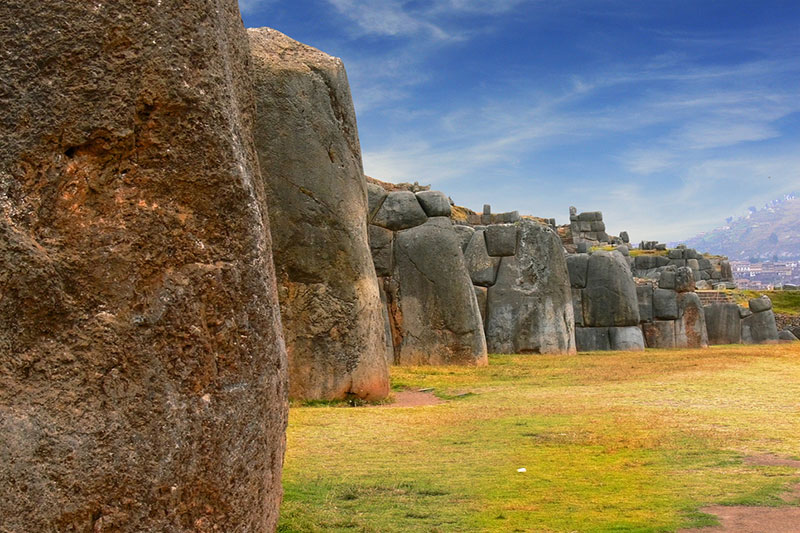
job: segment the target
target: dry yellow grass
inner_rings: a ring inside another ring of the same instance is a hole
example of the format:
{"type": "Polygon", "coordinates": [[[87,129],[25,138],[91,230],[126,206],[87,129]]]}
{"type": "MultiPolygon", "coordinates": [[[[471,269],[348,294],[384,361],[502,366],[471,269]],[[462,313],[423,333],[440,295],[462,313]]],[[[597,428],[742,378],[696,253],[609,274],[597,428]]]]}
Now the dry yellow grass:
{"type": "Polygon", "coordinates": [[[286,492],[280,531],[670,531],[714,522],[697,510],[704,505],[718,503],[785,504],[779,495],[799,474],[790,467],[764,467],[742,461],[749,454],[770,453],[792,458],[800,455],[800,345],[773,346],[717,347],[706,350],[649,350],[643,353],[597,353],[574,356],[493,356],[487,368],[440,367],[393,368],[395,387],[434,388],[441,397],[454,398],[439,406],[390,409],[331,407],[304,407],[291,409],[284,483],[286,492]]]}

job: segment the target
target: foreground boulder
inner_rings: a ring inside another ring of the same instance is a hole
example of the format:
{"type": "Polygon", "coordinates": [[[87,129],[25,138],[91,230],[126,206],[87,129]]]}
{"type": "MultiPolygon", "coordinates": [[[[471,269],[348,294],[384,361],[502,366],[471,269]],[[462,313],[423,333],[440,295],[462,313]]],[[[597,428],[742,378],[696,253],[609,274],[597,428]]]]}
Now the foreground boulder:
{"type": "Polygon", "coordinates": [[[395,264],[393,276],[389,283],[390,316],[395,334],[395,351],[394,362],[401,365],[446,364],[487,365],[488,361],[481,314],[474,289],[465,265],[459,236],[453,229],[452,222],[447,217],[431,217],[425,224],[396,233],[395,239],[395,264]]]}
{"type": "MultiPolygon", "coordinates": [[[[267,28],[249,30],[257,104],[255,141],[268,193],[270,218],[272,222],[279,295],[289,361],[290,397],[304,399],[341,399],[351,394],[367,399],[379,399],[388,395],[388,373],[385,332],[380,296],[367,235],[368,204],[355,116],[343,62],[267,28]]],[[[379,266],[386,272],[391,266],[391,233],[375,227],[373,241],[383,254],[379,266]]],[[[393,192],[377,211],[382,213],[393,200],[393,192]]],[[[425,216],[412,192],[409,201],[425,216]]]]}
{"type": "Polygon", "coordinates": [[[486,235],[495,239],[496,251],[511,252],[516,255],[502,257],[495,283],[488,291],[486,326],[487,345],[492,353],[575,353],[575,332],[569,276],[560,239],[550,228],[529,220],[522,220],[514,226],[507,226],[486,235]],[[516,228],[516,243],[509,241],[508,228],[516,228]]]}
{"type": "Polygon", "coordinates": [[[11,532],[166,531],[272,531],[277,521],[286,416],[286,369],[263,191],[252,139],[252,90],[246,68],[248,44],[235,1],[73,2],[6,0],[0,7],[0,38],[5,44],[0,70],[0,191],[0,530],[11,532]]]}

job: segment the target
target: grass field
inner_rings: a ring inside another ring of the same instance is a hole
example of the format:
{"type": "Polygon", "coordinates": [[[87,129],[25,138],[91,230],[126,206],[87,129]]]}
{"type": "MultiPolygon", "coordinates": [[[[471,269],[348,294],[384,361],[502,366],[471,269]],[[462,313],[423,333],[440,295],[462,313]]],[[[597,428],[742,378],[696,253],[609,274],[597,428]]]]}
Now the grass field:
{"type": "Polygon", "coordinates": [[[763,295],[767,295],[771,300],[773,304],[773,308],[776,313],[788,315],[800,315],[800,291],[767,291],[745,290],[738,290],[734,291],[728,291],[733,295],[735,300],[742,305],[747,306],[748,299],[757,298],[763,295]]]}
{"type": "Polygon", "coordinates": [[[800,346],[796,345],[714,347],[704,350],[651,350],[641,353],[604,352],[574,356],[491,356],[488,368],[438,367],[392,368],[394,388],[433,388],[446,402],[440,405],[409,408],[344,407],[340,406],[295,407],[291,408],[284,478],[285,495],[279,531],[413,532],[480,531],[667,531],[713,524],[716,519],[697,510],[708,504],[787,505],[780,497],[790,484],[798,482],[796,468],[756,465],[742,461],[747,455],[768,453],[797,459],[800,452],[800,346]]]}

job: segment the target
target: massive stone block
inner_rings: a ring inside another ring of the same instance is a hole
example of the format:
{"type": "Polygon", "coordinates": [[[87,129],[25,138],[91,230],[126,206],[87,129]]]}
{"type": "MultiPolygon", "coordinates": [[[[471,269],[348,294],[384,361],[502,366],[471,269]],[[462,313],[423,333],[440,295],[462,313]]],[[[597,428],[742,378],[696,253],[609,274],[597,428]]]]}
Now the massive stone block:
{"type": "Polygon", "coordinates": [[[461,364],[484,365],[488,363],[482,320],[472,283],[465,266],[458,236],[453,230],[451,221],[444,217],[433,217],[423,225],[397,233],[395,239],[395,268],[393,276],[396,291],[389,295],[393,326],[395,333],[395,363],[403,365],[440,364],[461,364]]]}
{"type": "Polygon", "coordinates": [[[234,0],[163,0],[159,2],[79,2],[6,0],[0,6],[0,40],[4,43],[0,75],[0,427],[0,529],[7,532],[272,531],[277,521],[286,414],[286,362],[281,333],[264,189],[259,174],[252,137],[253,96],[248,69],[248,41],[234,0]]]}
{"type": "Polygon", "coordinates": [[[778,331],[773,310],[768,310],[755,313],[743,319],[742,323],[743,333],[743,342],[748,343],[761,343],[770,342],[778,340],[778,331]]]}
{"type": "Polygon", "coordinates": [[[582,253],[580,254],[571,254],[566,257],[567,266],[571,285],[574,288],[585,288],[588,271],[589,254],[582,253]]]}
{"type": "Polygon", "coordinates": [[[500,261],[500,258],[489,256],[487,251],[485,237],[484,238],[485,230],[476,230],[464,253],[465,263],[471,277],[473,284],[480,286],[487,287],[493,285],[495,282],[500,261]]]}
{"type": "Polygon", "coordinates": [[[741,321],[738,304],[713,304],[704,306],[704,311],[708,336],[709,345],[732,344],[737,344],[741,342],[741,321]]]}
{"type": "Polygon", "coordinates": [[[672,348],[676,347],[676,329],[674,320],[654,320],[653,322],[641,324],[647,348],[672,348]]]}
{"type": "MultiPolygon", "coordinates": [[[[257,104],[255,140],[267,190],[274,240],[276,269],[289,364],[290,397],[306,399],[339,399],[351,394],[368,399],[379,399],[388,395],[388,371],[380,296],[368,242],[367,227],[368,206],[366,181],[363,174],[355,114],[343,62],[268,28],[249,30],[257,104]]],[[[412,192],[390,193],[378,210],[377,220],[396,194],[407,194],[418,210],[422,211],[412,192]]]]}
{"type": "Polygon", "coordinates": [[[675,339],[676,347],[683,348],[703,348],[708,346],[708,341],[707,330],[703,308],[700,298],[696,293],[689,292],[678,293],[677,297],[678,313],[679,317],[675,324],[675,339]]]}
{"type": "Polygon", "coordinates": [[[393,268],[393,242],[394,234],[392,231],[373,225],[369,225],[368,233],[370,250],[377,277],[391,276],[393,268]]]}
{"type": "Polygon", "coordinates": [[[495,285],[489,289],[487,306],[486,337],[490,351],[494,353],[575,353],[574,322],[571,291],[561,240],[549,227],[540,225],[532,221],[522,220],[517,225],[516,255],[502,259],[495,285]]]}
{"type": "Polygon", "coordinates": [[[624,257],[618,252],[597,251],[589,257],[586,288],[583,293],[583,305],[584,325],[596,327],[621,326],[630,326],[639,324],[639,313],[636,286],[624,257]]]}
{"type": "Polygon", "coordinates": [[[517,225],[492,225],[487,227],[485,234],[488,254],[493,257],[515,256],[516,250],[516,246],[518,241],[517,230],[517,225]]]}
{"type": "Polygon", "coordinates": [[[576,327],[575,334],[577,350],[581,352],[596,351],[607,351],[611,350],[611,345],[609,331],[609,327],[576,327]]]}
{"type": "Polygon", "coordinates": [[[652,321],[654,317],[653,308],[653,299],[654,289],[652,285],[646,284],[648,285],[641,285],[636,287],[637,293],[637,298],[639,309],[640,322],[648,322],[652,321]]]}
{"type": "Polygon", "coordinates": [[[609,327],[610,350],[631,351],[642,351],[645,347],[645,343],[642,330],[639,326],[629,326],[625,327],[609,327]]]}
{"type": "Polygon", "coordinates": [[[409,191],[395,191],[388,194],[372,220],[373,224],[395,231],[410,228],[423,224],[428,218],[414,193],[409,191]]]}
{"type": "Polygon", "coordinates": [[[658,288],[653,291],[653,315],[655,319],[664,320],[674,320],[678,318],[678,314],[677,293],[672,290],[658,288]]]}
{"type": "Polygon", "coordinates": [[[448,198],[443,192],[437,191],[421,191],[416,193],[417,199],[427,216],[430,217],[442,216],[449,217],[451,214],[451,206],[448,198]]]}

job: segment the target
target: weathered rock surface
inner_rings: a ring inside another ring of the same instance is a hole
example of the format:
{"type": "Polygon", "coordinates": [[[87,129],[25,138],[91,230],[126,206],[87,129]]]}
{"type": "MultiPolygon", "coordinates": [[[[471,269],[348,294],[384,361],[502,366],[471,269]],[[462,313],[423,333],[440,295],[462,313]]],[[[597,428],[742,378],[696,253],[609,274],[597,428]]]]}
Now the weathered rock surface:
{"type": "Polygon", "coordinates": [[[474,289],[477,301],[478,306],[481,316],[482,322],[485,323],[486,311],[487,308],[488,290],[486,287],[475,286],[474,289]]]}
{"type": "Polygon", "coordinates": [[[376,274],[380,277],[390,276],[393,269],[393,238],[394,234],[392,231],[373,225],[369,225],[368,233],[370,250],[376,274]]]}
{"type": "Polygon", "coordinates": [[[566,264],[560,239],[550,228],[528,220],[523,220],[516,224],[517,231],[516,256],[502,258],[495,285],[488,290],[486,329],[487,344],[492,353],[575,353],[574,319],[572,305],[572,296],[566,264]]]}
{"type": "Polygon", "coordinates": [[[401,230],[414,227],[423,224],[428,218],[421,206],[415,194],[409,191],[395,191],[388,194],[386,198],[371,221],[374,224],[395,231],[401,230]]]}
{"type": "Polygon", "coordinates": [[[704,306],[704,311],[708,336],[709,345],[734,344],[741,343],[741,319],[739,313],[739,306],[736,304],[713,304],[704,306]]]}
{"type": "Polygon", "coordinates": [[[639,321],[639,313],[636,286],[625,259],[619,252],[597,251],[590,256],[588,263],[587,281],[582,300],[583,306],[583,319],[584,325],[593,327],[626,326],[637,325],[639,321]]]}
{"type": "Polygon", "coordinates": [[[629,351],[641,351],[645,349],[645,343],[642,330],[639,326],[630,326],[626,327],[609,327],[610,350],[629,351]]]}
{"type": "Polygon", "coordinates": [[[700,298],[696,293],[690,292],[685,292],[677,294],[677,301],[679,318],[675,323],[675,346],[679,348],[702,348],[708,346],[707,330],[703,308],[700,298]]]}
{"type": "Polygon", "coordinates": [[[501,258],[495,257],[490,257],[487,251],[486,242],[484,236],[486,230],[477,230],[474,233],[464,253],[465,263],[473,283],[478,286],[489,287],[495,283],[501,258]]]}
{"type": "Polygon", "coordinates": [[[449,217],[451,214],[451,206],[448,198],[443,192],[437,191],[421,191],[416,193],[417,198],[422,208],[428,217],[433,217],[442,216],[449,217]]]}
{"type": "Polygon", "coordinates": [[[636,286],[637,294],[637,298],[639,309],[640,322],[649,322],[654,319],[653,306],[653,298],[654,290],[653,286],[648,284],[648,285],[636,286]]]}
{"type": "Polygon", "coordinates": [[[765,295],[758,298],[750,299],[748,303],[749,305],[749,309],[754,313],[758,313],[770,310],[772,309],[772,303],[769,297],[765,295]]]}
{"type": "Polygon", "coordinates": [[[453,228],[459,240],[461,247],[462,251],[466,251],[467,246],[471,240],[476,230],[470,226],[464,225],[460,225],[454,224],[453,228]]]}
{"type": "Polygon", "coordinates": [[[488,254],[493,257],[515,256],[516,248],[518,240],[517,231],[517,226],[512,224],[504,224],[500,225],[492,225],[487,227],[485,232],[488,254]]]}
{"type": "Polygon", "coordinates": [[[435,217],[420,226],[397,233],[395,239],[395,266],[393,278],[396,284],[395,292],[389,295],[394,334],[395,362],[402,365],[441,364],[464,364],[483,365],[488,364],[486,344],[481,316],[472,283],[466,269],[458,237],[453,230],[451,221],[444,217],[435,217]]]}
{"type": "Polygon", "coordinates": [[[655,319],[662,320],[674,320],[678,318],[677,294],[674,290],[662,289],[654,289],[653,296],[653,315],[655,319]]]}
{"type": "Polygon", "coordinates": [[[676,322],[673,320],[654,320],[653,322],[641,324],[647,348],[674,348],[676,345],[676,330],[675,326],[676,322]]]}
{"type": "Polygon", "coordinates": [[[7,532],[272,531],[277,521],[286,416],[286,362],[281,333],[266,207],[252,137],[253,94],[247,70],[249,47],[235,1],[73,2],[7,0],[0,5],[0,39],[4,44],[0,72],[0,441],[0,529],[7,532]]]}
{"type": "Polygon", "coordinates": [[[571,286],[574,288],[585,288],[587,279],[589,258],[589,254],[583,253],[567,255],[566,260],[571,286]]]}
{"type": "Polygon", "coordinates": [[[577,350],[581,352],[598,351],[607,351],[611,350],[611,345],[609,331],[609,327],[576,327],[575,334],[577,350]]]}
{"type": "MultiPolygon", "coordinates": [[[[388,394],[388,371],[380,296],[368,242],[367,225],[368,206],[366,181],[363,172],[355,115],[345,70],[341,60],[293,40],[273,29],[249,29],[257,108],[255,142],[266,187],[273,230],[277,279],[289,364],[290,397],[306,399],[341,399],[352,393],[366,399],[381,399],[388,394]]],[[[391,213],[399,195],[406,195],[421,213],[413,192],[390,193],[376,214],[391,213]]]]}
{"type": "Polygon", "coordinates": [[[768,310],[755,313],[743,319],[742,323],[743,331],[743,341],[746,343],[764,343],[778,340],[778,331],[773,310],[768,310]]]}
{"type": "Polygon", "coordinates": [[[794,342],[798,340],[798,339],[792,331],[788,330],[781,330],[778,335],[778,339],[782,341],[794,342]]]}

